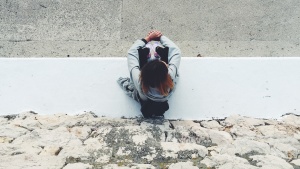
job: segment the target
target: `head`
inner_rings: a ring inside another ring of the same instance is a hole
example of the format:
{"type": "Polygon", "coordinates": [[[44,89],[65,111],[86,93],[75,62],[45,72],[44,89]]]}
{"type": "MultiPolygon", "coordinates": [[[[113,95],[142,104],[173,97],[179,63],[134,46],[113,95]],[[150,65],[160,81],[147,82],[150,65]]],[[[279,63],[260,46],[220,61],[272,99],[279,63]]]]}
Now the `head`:
{"type": "Polygon", "coordinates": [[[166,63],[157,59],[147,63],[142,69],[141,71],[140,78],[141,83],[143,92],[146,93],[149,91],[149,87],[157,88],[160,93],[165,96],[168,95],[170,88],[171,90],[174,86],[174,84],[169,74],[168,73],[168,68],[166,63]]]}

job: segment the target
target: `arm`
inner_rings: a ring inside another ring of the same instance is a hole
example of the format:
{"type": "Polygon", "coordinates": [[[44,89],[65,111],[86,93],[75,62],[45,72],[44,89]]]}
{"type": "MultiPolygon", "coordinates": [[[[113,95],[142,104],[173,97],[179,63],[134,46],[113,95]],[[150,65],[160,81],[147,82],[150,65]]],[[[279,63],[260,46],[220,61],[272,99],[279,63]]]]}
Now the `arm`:
{"type": "Polygon", "coordinates": [[[161,44],[166,47],[169,47],[168,59],[169,63],[169,73],[173,81],[178,74],[178,70],[180,65],[181,57],[181,52],[177,45],[174,43],[169,39],[165,36],[161,36],[160,39],[161,44]]]}

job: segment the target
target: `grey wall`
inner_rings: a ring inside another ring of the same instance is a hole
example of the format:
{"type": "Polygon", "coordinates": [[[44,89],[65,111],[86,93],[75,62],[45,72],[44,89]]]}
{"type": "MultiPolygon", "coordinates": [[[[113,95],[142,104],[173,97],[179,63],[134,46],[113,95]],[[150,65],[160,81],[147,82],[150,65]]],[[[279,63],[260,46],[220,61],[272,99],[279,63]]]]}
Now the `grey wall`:
{"type": "Polygon", "coordinates": [[[125,57],[128,49],[135,40],[142,38],[152,29],[157,29],[174,41],[182,50],[183,56],[189,57],[204,56],[227,56],[231,57],[242,56],[300,56],[300,33],[299,29],[300,23],[300,1],[294,0],[275,1],[271,0],[207,0],[168,0],[162,1],[154,0],[150,1],[140,0],[28,0],[0,0],[0,57],[117,57],[125,57]]]}

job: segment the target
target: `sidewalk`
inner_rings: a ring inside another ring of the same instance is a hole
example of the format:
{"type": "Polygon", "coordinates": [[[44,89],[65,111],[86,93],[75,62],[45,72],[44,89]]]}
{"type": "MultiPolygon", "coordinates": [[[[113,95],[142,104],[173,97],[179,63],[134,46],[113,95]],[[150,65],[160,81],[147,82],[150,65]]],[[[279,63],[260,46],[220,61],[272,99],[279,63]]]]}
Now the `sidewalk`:
{"type": "Polygon", "coordinates": [[[0,57],[125,57],[128,49],[135,39],[143,38],[150,29],[158,29],[177,43],[185,57],[207,56],[234,57],[240,56],[267,57],[299,56],[300,50],[299,44],[300,40],[300,4],[299,0],[281,1],[266,0],[262,1],[250,1],[238,0],[234,1],[204,0],[191,0],[185,1],[175,0],[161,1],[115,0],[111,1],[97,0],[64,0],[52,1],[48,0],[40,1],[36,0],[24,1],[0,1],[0,57]]]}

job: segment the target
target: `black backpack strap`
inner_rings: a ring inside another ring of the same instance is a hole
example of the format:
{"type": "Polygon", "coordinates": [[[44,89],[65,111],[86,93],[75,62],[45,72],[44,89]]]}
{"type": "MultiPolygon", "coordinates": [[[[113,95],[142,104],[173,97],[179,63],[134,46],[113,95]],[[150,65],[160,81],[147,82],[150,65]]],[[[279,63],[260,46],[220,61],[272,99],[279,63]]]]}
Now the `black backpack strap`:
{"type": "Polygon", "coordinates": [[[163,47],[156,47],[156,51],[161,58],[161,60],[168,64],[169,62],[168,63],[168,58],[169,48],[167,47],[161,48],[163,47]]]}
{"type": "Polygon", "coordinates": [[[139,61],[140,71],[147,62],[147,55],[149,54],[150,50],[149,48],[142,48],[142,47],[138,49],[139,59],[139,61]]]}

